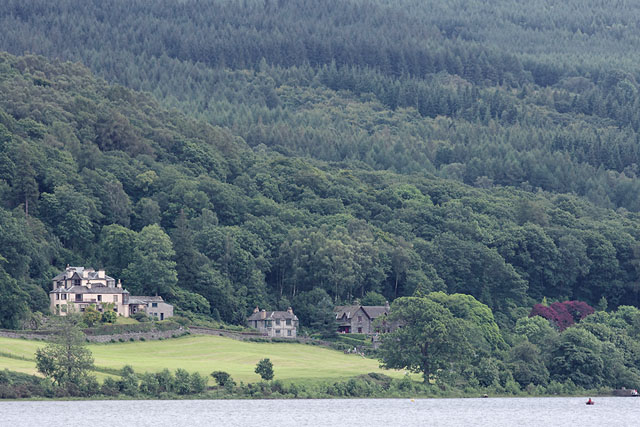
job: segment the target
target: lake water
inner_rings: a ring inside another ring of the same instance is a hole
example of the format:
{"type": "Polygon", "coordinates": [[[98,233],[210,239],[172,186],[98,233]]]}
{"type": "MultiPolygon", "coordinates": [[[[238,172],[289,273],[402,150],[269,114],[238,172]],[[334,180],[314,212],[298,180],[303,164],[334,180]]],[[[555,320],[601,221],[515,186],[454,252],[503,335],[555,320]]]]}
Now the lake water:
{"type": "Polygon", "coordinates": [[[589,426],[637,426],[640,413],[640,398],[598,397],[594,406],[585,405],[586,398],[495,398],[481,399],[370,399],[328,400],[193,400],[171,401],[32,401],[0,402],[0,427],[45,426],[118,427],[122,426],[149,427],[167,426],[176,427],[206,426],[243,427],[253,426],[278,427],[320,426],[379,427],[400,426],[404,427],[423,426],[545,426],[560,425],[589,426]]]}

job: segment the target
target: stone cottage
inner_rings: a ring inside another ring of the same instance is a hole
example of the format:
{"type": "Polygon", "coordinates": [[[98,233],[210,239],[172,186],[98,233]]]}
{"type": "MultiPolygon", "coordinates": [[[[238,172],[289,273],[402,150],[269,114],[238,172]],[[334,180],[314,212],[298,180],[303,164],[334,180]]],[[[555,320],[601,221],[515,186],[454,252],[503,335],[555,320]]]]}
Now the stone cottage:
{"type": "Polygon", "coordinates": [[[260,310],[257,306],[252,314],[247,320],[248,326],[256,329],[269,337],[292,338],[296,338],[297,334],[298,318],[293,312],[291,306],[285,311],[272,311],[260,310]]]}
{"type": "Polygon", "coordinates": [[[392,328],[382,319],[379,327],[374,326],[374,321],[382,316],[386,317],[389,313],[390,307],[388,302],[383,306],[365,306],[359,305],[337,306],[334,310],[339,333],[351,333],[374,334],[380,332],[389,332],[392,328]]]}

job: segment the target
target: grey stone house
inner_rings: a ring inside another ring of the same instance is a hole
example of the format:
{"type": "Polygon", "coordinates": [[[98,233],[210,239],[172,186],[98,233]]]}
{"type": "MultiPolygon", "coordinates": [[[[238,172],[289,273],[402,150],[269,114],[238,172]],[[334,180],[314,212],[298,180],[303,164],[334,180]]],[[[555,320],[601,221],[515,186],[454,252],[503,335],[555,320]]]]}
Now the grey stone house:
{"type": "Polygon", "coordinates": [[[260,310],[257,306],[252,314],[247,320],[248,326],[256,329],[269,337],[292,338],[296,338],[297,334],[298,318],[293,312],[290,306],[287,311],[272,311],[260,310]]]}
{"type": "Polygon", "coordinates": [[[391,326],[386,324],[383,317],[378,327],[374,326],[374,321],[382,316],[386,317],[389,313],[389,304],[382,306],[367,306],[357,305],[339,306],[334,309],[339,333],[351,333],[374,334],[380,332],[390,332],[391,326]]]}
{"type": "Polygon", "coordinates": [[[132,315],[139,311],[143,311],[157,320],[163,320],[166,318],[173,316],[173,306],[165,302],[161,296],[130,296],[129,299],[130,315],[132,315]]]}

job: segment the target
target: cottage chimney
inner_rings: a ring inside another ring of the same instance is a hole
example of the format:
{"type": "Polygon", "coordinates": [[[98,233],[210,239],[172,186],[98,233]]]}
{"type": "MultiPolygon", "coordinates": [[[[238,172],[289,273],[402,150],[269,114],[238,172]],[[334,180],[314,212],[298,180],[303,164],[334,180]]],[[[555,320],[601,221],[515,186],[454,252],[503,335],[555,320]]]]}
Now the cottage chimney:
{"type": "Polygon", "coordinates": [[[100,279],[104,279],[105,277],[105,271],[103,270],[98,270],[98,278],[100,279]]]}
{"type": "Polygon", "coordinates": [[[388,313],[390,310],[390,305],[388,301],[385,301],[385,309],[388,313]]]}
{"type": "Polygon", "coordinates": [[[91,289],[91,287],[92,285],[90,280],[88,280],[86,284],[87,288],[91,289]]]}
{"type": "Polygon", "coordinates": [[[121,279],[118,279],[117,283],[117,287],[120,288],[122,288],[121,279]]]}
{"type": "Polygon", "coordinates": [[[292,307],[288,307],[287,311],[289,314],[293,314],[293,312],[292,307]]]}
{"type": "Polygon", "coordinates": [[[260,312],[260,317],[261,319],[265,319],[266,317],[266,310],[264,309],[263,308],[260,312]]]}
{"type": "Polygon", "coordinates": [[[256,307],[253,311],[253,313],[258,313],[259,311],[259,309],[257,305],[256,307]]]}

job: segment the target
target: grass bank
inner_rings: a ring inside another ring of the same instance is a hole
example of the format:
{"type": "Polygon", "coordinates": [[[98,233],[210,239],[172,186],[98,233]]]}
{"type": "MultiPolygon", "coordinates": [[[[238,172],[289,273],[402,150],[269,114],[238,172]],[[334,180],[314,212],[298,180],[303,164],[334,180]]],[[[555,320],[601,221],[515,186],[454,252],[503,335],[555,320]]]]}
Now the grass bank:
{"type": "MultiPolygon", "coordinates": [[[[274,366],[276,379],[304,384],[310,384],[327,380],[341,380],[372,372],[382,373],[400,379],[404,373],[397,371],[388,371],[380,369],[376,360],[363,358],[357,355],[347,354],[327,348],[295,343],[260,343],[240,341],[218,336],[188,336],[179,338],[159,341],[142,341],[105,344],[92,344],[87,347],[92,351],[98,369],[112,370],[121,368],[126,365],[130,365],[138,372],[156,372],[166,368],[172,371],[181,368],[207,376],[213,371],[219,370],[228,372],[236,381],[255,382],[261,379],[254,372],[256,364],[262,358],[270,358],[274,366]]],[[[44,342],[7,338],[0,338],[0,352],[6,356],[0,355],[0,367],[26,373],[35,373],[35,363],[34,354],[37,348],[44,345],[44,342]]]]}

